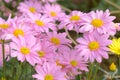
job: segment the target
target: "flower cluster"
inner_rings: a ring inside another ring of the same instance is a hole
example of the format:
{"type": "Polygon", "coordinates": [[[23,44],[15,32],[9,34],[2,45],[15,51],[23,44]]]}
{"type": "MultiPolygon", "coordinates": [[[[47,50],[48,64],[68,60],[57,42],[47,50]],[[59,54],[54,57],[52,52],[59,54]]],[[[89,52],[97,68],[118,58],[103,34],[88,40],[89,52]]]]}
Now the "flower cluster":
{"type": "MultiPolygon", "coordinates": [[[[6,51],[10,51],[9,56],[13,57],[17,57],[18,61],[23,62],[27,61],[30,65],[35,66],[35,69],[37,73],[32,76],[33,78],[37,78],[37,80],[66,80],[72,78],[73,78],[77,75],[80,74],[85,71],[89,71],[87,67],[89,62],[93,63],[95,60],[99,63],[103,62],[102,61],[102,58],[108,59],[109,57],[107,52],[110,51],[108,47],[112,42],[109,38],[111,35],[115,35],[115,34],[118,29],[118,26],[116,29],[114,22],[112,21],[116,18],[114,16],[110,16],[110,14],[109,10],[104,11],[100,10],[93,11],[86,13],[79,11],[73,10],[75,11],[70,12],[70,14],[66,14],[65,12],[60,5],[56,3],[53,4],[51,3],[57,1],[55,0],[24,0],[26,1],[20,3],[18,7],[18,9],[20,16],[16,16],[13,18],[11,18],[11,14],[7,20],[0,18],[0,39],[7,41],[7,40],[11,40],[10,45],[10,49],[12,50],[7,49],[6,51]],[[81,37],[77,37],[75,41],[73,42],[76,42],[75,46],[72,45],[72,41],[69,34],[68,35],[68,31],[72,31],[71,30],[75,31],[78,35],[79,33],[83,36],[81,37]],[[65,30],[66,32],[60,32],[61,29],[65,30]]],[[[0,67],[2,64],[2,56],[0,52],[0,67]]],[[[115,45],[110,45],[112,52],[115,52],[112,47],[117,46],[115,45]]],[[[8,52],[6,52],[6,55],[8,55],[8,52]]],[[[2,51],[1,48],[0,46],[0,51],[2,51]]],[[[7,48],[7,46],[4,47],[7,48]]],[[[118,51],[117,54],[119,54],[118,51]]]]}

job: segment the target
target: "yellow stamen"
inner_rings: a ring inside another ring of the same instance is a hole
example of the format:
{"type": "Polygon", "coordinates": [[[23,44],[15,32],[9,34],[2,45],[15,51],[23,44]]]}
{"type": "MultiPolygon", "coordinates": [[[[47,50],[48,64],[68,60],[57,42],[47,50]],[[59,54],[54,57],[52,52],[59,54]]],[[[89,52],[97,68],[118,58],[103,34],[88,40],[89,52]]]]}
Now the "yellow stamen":
{"type": "Polygon", "coordinates": [[[49,40],[56,45],[60,45],[60,39],[56,37],[53,37],[49,40]]]}
{"type": "Polygon", "coordinates": [[[54,79],[53,75],[49,74],[47,74],[44,78],[44,80],[54,80],[54,79]]]}
{"type": "Polygon", "coordinates": [[[20,51],[23,55],[24,53],[25,55],[30,53],[30,49],[26,47],[22,47],[20,50],[20,51]]]}
{"type": "Polygon", "coordinates": [[[91,50],[97,50],[100,46],[98,42],[96,41],[91,41],[90,43],[89,41],[88,48],[91,50]]]}
{"type": "Polygon", "coordinates": [[[34,22],[39,26],[41,27],[45,25],[43,21],[37,20],[34,22]]]}
{"type": "Polygon", "coordinates": [[[80,20],[80,16],[76,15],[73,16],[69,19],[72,21],[76,21],[80,20]]]}
{"type": "Polygon", "coordinates": [[[53,17],[57,16],[58,15],[54,12],[52,12],[49,14],[53,17]]]}
{"type": "Polygon", "coordinates": [[[71,65],[75,67],[76,66],[78,65],[77,61],[73,60],[70,62],[71,65]]]}
{"type": "Polygon", "coordinates": [[[36,10],[34,7],[31,7],[30,6],[29,11],[33,13],[37,11],[36,10]]]}
{"type": "Polygon", "coordinates": [[[100,19],[93,19],[91,22],[91,23],[94,27],[98,28],[102,26],[103,26],[103,21],[100,19]]]}
{"type": "Polygon", "coordinates": [[[43,51],[38,51],[38,53],[40,57],[44,57],[45,56],[45,52],[43,51]]]}
{"type": "Polygon", "coordinates": [[[16,31],[15,29],[13,33],[17,38],[19,35],[24,36],[24,31],[20,29],[16,29],[16,31]]]}
{"type": "Polygon", "coordinates": [[[9,28],[9,25],[7,24],[0,24],[0,28],[5,29],[9,28]]]}

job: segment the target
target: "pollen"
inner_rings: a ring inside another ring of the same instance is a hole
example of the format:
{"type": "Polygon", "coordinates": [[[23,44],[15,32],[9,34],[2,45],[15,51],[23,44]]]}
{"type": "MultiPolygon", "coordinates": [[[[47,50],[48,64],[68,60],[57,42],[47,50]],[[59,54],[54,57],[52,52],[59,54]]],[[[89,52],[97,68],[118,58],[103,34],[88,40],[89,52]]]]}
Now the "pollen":
{"type": "Polygon", "coordinates": [[[97,50],[100,46],[98,42],[96,41],[91,41],[90,43],[89,41],[88,48],[91,50],[97,50]]]}
{"type": "Polygon", "coordinates": [[[5,29],[9,28],[9,25],[7,24],[0,24],[0,28],[5,29]]]}
{"type": "Polygon", "coordinates": [[[34,7],[31,7],[30,6],[29,11],[33,13],[37,11],[36,10],[34,7]]]}
{"type": "Polygon", "coordinates": [[[53,75],[49,74],[47,74],[44,78],[44,80],[54,80],[54,79],[53,75]]]}
{"type": "Polygon", "coordinates": [[[72,16],[71,16],[70,20],[73,21],[79,21],[80,20],[80,16],[76,15],[72,16]]]}
{"type": "Polygon", "coordinates": [[[16,31],[15,29],[13,33],[14,35],[14,36],[18,37],[19,35],[24,36],[24,31],[20,29],[16,29],[16,31]]]}
{"type": "Polygon", "coordinates": [[[100,19],[94,19],[91,21],[91,25],[92,25],[97,28],[98,28],[102,26],[103,26],[103,21],[100,19]]]}
{"type": "Polygon", "coordinates": [[[43,51],[38,51],[38,53],[40,57],[44,57],[45,56],[45,52],[43,51]]]}
{"type": "Polygon", "coordinates": [[[112,63],[109,67],[109,68],[111,71],[115,71],[117,69],[115,64],[114,63],[113,61],[112,63]]]}
{"type": "Polygon", "coordinates": [[[54,17],[58,15],[54,12],[50,12],[50,14],[53,18],[54,17]]]}
{"type": "Polygon", "coordinates": [[[37,20],[34,22],[39,26],[41,27],[45,25],[43,21],[37,20]]]}
{"type": "Polygon", "coordinates": [[[60,45],[60,39],[56,37],[52,37],[50,40],[53,44],[58,45],[60,45]]]}
{"type": "Polygon", "coordinates": [[[23,55],[24,53],[25,55],[30,53],[30,49],[26,47],[22,47],[20,50],[20,51],[23,55]]]}
{"type": "Polygon", "coordinates": [[[69,62],[71,63],[70,64],[74,67],[78,65],[77,61],[73,60],[69,62]]]}

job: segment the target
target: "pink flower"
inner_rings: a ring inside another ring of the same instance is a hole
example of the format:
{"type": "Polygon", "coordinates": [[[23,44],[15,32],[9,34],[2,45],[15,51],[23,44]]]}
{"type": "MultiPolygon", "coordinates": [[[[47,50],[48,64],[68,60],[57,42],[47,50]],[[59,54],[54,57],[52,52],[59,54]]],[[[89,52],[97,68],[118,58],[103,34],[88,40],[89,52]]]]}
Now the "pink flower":
{"type": "Polygon", "coordinates": [[[81,71],[88,71],[87,66],[86,62],[87,63],[88,62],[84,61],[84,57],[83,59],[78,53],[77,50],[73,50],[73,48],[71,51],[71,48],[68,52],[68,50],[63,52],[62,54],[61,52],[60,60],[60,64],[64,65],[64,70],[69,73],[69,72],[75,73],[73,74],[77,75],[81,72],[78,71],[78,69],[81,71]],[[74,71],[75,71],[76,72],[74,72],[74,71]]]}
{"type": "Polygon", "coordinates": [[[37,80],[67,80],[65,77],[66,74],[65,73],[61,71],[61,67],[58,66],[54,63],[45,62],[43,65],[37,65],[35,68],[35,69],[37,73],[38,74],[34,74],[33,77],[33,78],[37,78],[37,80]]]}
{"type": "Polygon", "coordinates": [[[81,25],[82,19],[83,16],[84,18],[84,14],[82,12],[78,11],[72,11],[70,14],[70,15],[64,17],[60,24],[59,25],[60,30],[61,28],[65,27],[69,30],[73,30],[73,29],[77,31],[78,33],[77,29],[78,30],[81,25]]]}
{"type": "Polygon", "coordinates": [[[49,29],[53,30],[57,30],[56,29],[55,25],[52,20],[45,15],[37,14],[29,14],[29,23],[30,21],[33,25],[32,24],[33,30],[35,30],[37,32],[49,32],[49,29]]]}
{"type": "Polygon", "coordinates": [[[43,8],[42,13],[46,14],[47,15],[52,19],[56,20],[60,20],[62,16],[63,17],[65,14],[62,10],[60,5],[56,4],[51,4],[47,3],[49,4],[45,4],[43,8]]]}
{"type": "MultiPolygon", "coordinates": [[[[38,51],[37,52],[39,55],[40,59],[42,59],[42,61],[49,61],[52,57],[53,59],[54,53],[55,55],[55,51],[54,47],[50,46],[48,41],[44,40],[46,41],[41,41],[41,45],[42,45],[38,51]]],[[[38,41],[37,40],[37,42],[38,42],[38,41]]]]}
{"type": "MultiPolygon", "coordinates": [[[[4,47],[5,51],[5,59],[9,60],[9,57],[8,57],[10,53],[10,48],[8,44],[4,44],[5,48],[4,47]]],[[[0,42],[0,66],[4,65],[3,64],[3,60],[2,49],[2,44],[0,42]]]]}
{"type": "Polygon", "coordinates": [[[25,1],[20,3],[18,7],[18,10],[23,13],[29,14],[30,13],[37,13],[41,11],[41,5],[39,1],[37,0],[25,0],[25,1]]]}
{"type": "Polygon", "coordinates": [[[107,51],[108,51],[110,50],[106,47],[111,43],[111,40],[107,39],[109,38],[109,35],[105,34],[98,34],[97,32],[93,32],[91,33],[87,33],[83,35],[83,38],[78,38],[77,41],[79,43],[76,47],[80,53],[81,56],[85,56],[84,57],[86,61],[89,60],[91,61],[89,62],[94,62],[95,58],[97,61],[98,62],[100,62],[98,63],[102,62],[102,57],[108,59],[108,55],[107,51]]]}
{"type": "Polygon", "coordinates": [[[5,20],[1,18],[0,19],[0,30],[4,31],[2,32],[7,32],[7,30],[11,27],[11,23],[10,25],[12,19],[11,18],[11,14],[7,20],[5,20]]]}
{"type": "Polygon", "coordinates": [[[9,29],[5,32],[7,34],[6,39],[12,39],[12,38],[20,36],[27,37],[30,35],[32,35],[33,32],[32,32],[30,27],[29,27],[25,21],[25,18],[21,17],[14,17],[16,18],[12,19],[10,23],[11,23],[11,25],[9,29]]]}
{"type": "Polygon", "coordinates": [[[12,49],[11,57],[12,56],[13,57],[17,57],[18,60],[22,62],[26,61],[25,60],[30,63],[30,64],[34,66],[36,63],[41,63],[41,59],[40,59],[38,54],[37,53],[38,49],[39,51],[40,44],[36,42],[36,40],[33,36],[29,36],[29,38],[24,38],[21,36],[18,37],[20,38],[15,38],[12,40],[13,42],[12,41],[10,45],[12,49]]]}
{"type": "Polygon", "coordinates": [[[93,32],[94,30],[98,32],[99,33],[114,35],[116,32],[116,30],[112,21],[116,18],[114,16],[110,16],[110,14],[109,10],[106,10],[104,13],[101,9],[100,11],[97,10],[96,12],[92,11],[86,15],[87,16],[82,17],[83,21],[82,25],[83,25],[79,30],[79,31],[84,33],[85,32],[93,32]]]}
{"type": "Polygon", "coordinates": [[[71,41],[70,40],[65,37],[67,37],[66,33],[58,33],[55,31],[53,32],[51,32],[47,33],[48,37],[48,41],[50,42],[51,46],[53,46],[57,49],[62,48],[64,49],[65,47],[70,45],[71,41]]]}

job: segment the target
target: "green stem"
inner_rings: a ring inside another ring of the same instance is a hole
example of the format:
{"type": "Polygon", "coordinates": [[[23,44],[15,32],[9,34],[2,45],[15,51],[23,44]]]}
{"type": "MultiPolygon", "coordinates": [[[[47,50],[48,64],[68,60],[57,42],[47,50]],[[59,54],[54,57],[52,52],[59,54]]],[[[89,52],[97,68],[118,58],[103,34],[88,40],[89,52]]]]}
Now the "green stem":
{"type": "Polygon", "coordinates": [[[62,9],[68,12],[71,12],[71,10],[61,5],[62,9]]]}
{"type": "Polygon", "coordinates": [[[71,37],[67,29],[64,27],[66,33],[69,39],[76,45],[77,45],[76,41],[71,37]]]}
{"type": "Polygon", "coordinates": [[[2,40],[2,51],[3,63],[3,77],[4,79],[6,75],[6,71],[5,64],[6,66],[5,55],[5,49],[4,40],[2,40]]]}
{"type": "Polygon", "coordinates": [[[101,64],[97,63],[95,67],[94,75],[92,80],[96,80],[97,73],[99,69],[99,65],[101,64]]]}
{"type": "Polygon", "coordinates": [[[120,10],[120,6],[116,5],[116,3],[114,3],[110,0],[106,0],[104,1],[116,8],[120,10]]]}
{"type": "Polygon", "coordinates": [[[120,66],[120,56],[118,56],[119,60],[119,68],[120,66]]]}
{"type": "Polygon", "coordinates": [[[94,63],[91,63],[90,68],[90,72],[88,76],[88,80],[91,80],[91,77],[93,72],[91,71],[93,71],[94,63]]]}

